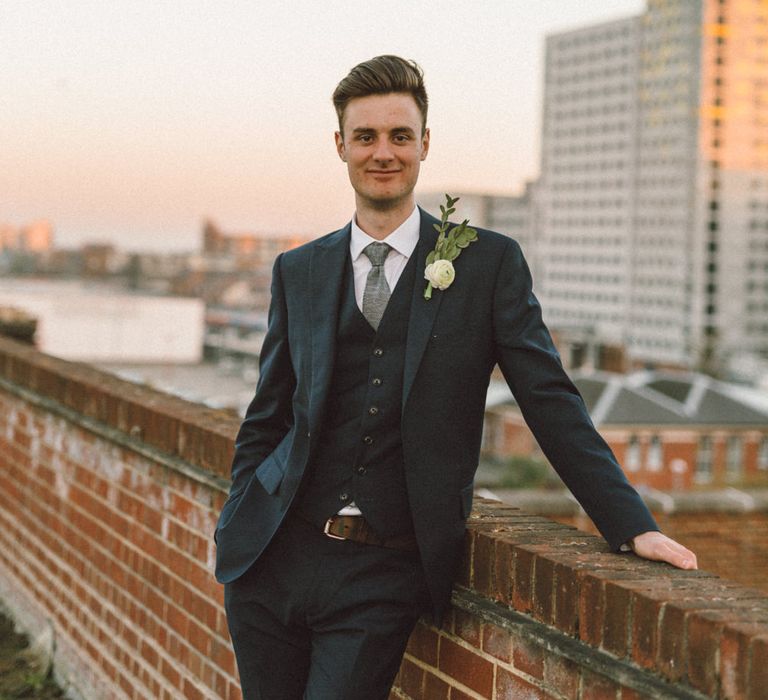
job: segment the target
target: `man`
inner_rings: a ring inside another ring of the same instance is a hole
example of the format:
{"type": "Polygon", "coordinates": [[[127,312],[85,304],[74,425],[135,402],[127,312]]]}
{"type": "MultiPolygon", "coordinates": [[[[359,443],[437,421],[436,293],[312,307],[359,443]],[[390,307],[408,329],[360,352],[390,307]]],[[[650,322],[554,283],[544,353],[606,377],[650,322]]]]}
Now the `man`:
{"type": "Polygon", "coordinates": [[[224,583],[227,614],[245,698],[386,698],[408,637],[419,615],[429,607],[438,621],[446,608],[460,557],[480,447],[486,391],[492,369],[498,363],[549,460],[615,550],[630,544],[638,555],[695,569],[695,555],[663,535],[590,422],[580,396],[564,373],[531,290],[530,275],[518,245],[510,238],[486,230],[456,258],[452,283],[425,296],[425,261],[437,242],[436,220],[415,206],[413,191],[431,139],[426,125],[427,97],[419,66],[394,56],[381,56],[356,66],[336,89],[333,97],[339,120],[336,147],[355,192],[356,210],[353,220],[342,229],[278,257],[274,265],[269,326],[262,352],[259,385],[238,435],[232,470],[232,490],[219,519],[217,577],[224,583]]]}

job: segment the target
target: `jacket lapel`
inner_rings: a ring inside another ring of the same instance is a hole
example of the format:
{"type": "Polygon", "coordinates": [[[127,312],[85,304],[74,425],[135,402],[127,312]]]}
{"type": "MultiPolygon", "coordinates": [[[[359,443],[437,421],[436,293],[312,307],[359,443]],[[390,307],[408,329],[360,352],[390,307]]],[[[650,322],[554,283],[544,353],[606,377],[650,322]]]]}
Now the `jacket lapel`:
{"type": "Polygon", "coordinates": [[[318,426],[322,408],[325,402],[333,371],[338,323],[340,297],[345,269],[346,258],[349,254],[350,234],[351,228],[349,223],[346,227],[332,234],[314,248],[310,261],[309,278],[309,294],[312,347],[311,360],[312,381],[310,395],[309,422],[313,429],[318,426]]]}
{"type": "Polygon", "coordinates": [[[420,208],[421,221],[419,241],[415,250],[416,259],[416,279],[412,296],[405,357],[402,407],[404,409],[414,380],[428,341],[432,327],[444,295],[438,292],[433,294],[430,300],[423,298],[427,282],[423,278],[427,255],[434,249],[438,234],[434,227],[439,221],[420,208]]]}

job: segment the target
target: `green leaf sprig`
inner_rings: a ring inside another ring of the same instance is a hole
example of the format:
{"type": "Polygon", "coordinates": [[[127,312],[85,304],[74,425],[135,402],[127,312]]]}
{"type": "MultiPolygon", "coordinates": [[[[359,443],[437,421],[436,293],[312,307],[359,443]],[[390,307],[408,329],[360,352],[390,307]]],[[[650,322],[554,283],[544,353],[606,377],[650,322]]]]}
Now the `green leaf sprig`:
{"type": "MultiPolygon", "coordinates": [[[[441,224],[432,224],[439,235],[435,248],[428,255],[426,259],[427,266],[438,260],[453,261],[460,255],[461,251],[477,239],[477,230],[468,226],[469,220],[465,219],[462,223],[448,230],[449,225],[448,220],[449,216],[456,211],[454,205],[460,198],[453,198],[446,193],[446,205],[440,205],[441,215],[441,224]]],[[[433,287],[429,281],[423,297],[427,300],[431,299],[433,287]]]]}

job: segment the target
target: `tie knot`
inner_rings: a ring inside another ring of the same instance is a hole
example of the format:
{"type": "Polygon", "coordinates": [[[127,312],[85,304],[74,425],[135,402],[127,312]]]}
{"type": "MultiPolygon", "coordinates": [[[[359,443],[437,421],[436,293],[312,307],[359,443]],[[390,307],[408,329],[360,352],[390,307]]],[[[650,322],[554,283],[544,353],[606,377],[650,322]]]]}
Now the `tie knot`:
{"type": "Polygon", "coordinates": [[[388,244],[380,242],[372,242],[363,249],[363,253],[369,258],[373,266],[379,266],[383,264],[391,248],[388,244]]]}

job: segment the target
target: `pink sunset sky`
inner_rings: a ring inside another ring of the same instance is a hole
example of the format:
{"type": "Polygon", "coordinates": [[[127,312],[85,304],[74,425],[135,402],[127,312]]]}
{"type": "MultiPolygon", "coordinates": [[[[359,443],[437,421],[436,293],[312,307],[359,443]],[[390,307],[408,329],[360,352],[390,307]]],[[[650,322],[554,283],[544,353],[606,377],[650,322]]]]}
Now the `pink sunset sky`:
{"type": "Polygon", "coordinates": [[[389,0],[385,2],[240,0],[205,2],[197,0],[75,0],[68,2],[4,0],[0,3],[0,222],[20,225],[44,217],[52,221],[58,246],[105,240],[128,250],[193,249],[198,245],[202,220],[209,216],[227,231],[323,233],[343,225],[353,212],[353,196],[332,141],[336,121],[329,97],[336,83],[356,63],[385,52],[416,59],[424,68],[430,99],[431,152],[421,171],[420,190],[517,193],[538,171],[544,44],[546,34],[641,13],[645,4],[640,0],[488,0],[481,3],[389,0]]]}

